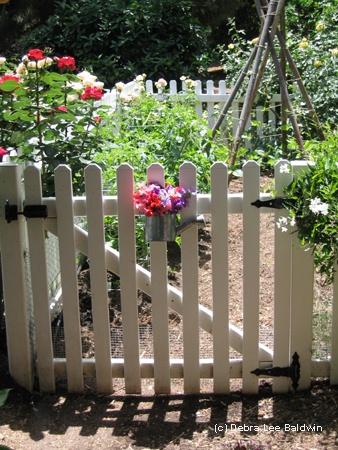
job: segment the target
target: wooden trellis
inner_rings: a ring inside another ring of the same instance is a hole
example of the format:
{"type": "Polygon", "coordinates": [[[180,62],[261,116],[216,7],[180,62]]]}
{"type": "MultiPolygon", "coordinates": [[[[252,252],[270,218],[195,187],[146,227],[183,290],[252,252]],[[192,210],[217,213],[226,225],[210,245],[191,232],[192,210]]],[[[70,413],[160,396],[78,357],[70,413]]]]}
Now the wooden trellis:
{"type": "MultiPolygon", "coordinates": [[[[232,149],[230,158],[229,167],[231,167],[235,162],[241,139],[258,91],[270,52],[271,54],[279,81],[282,95],[282,107],[283,111],[287,110],[291,121],[296,140],[303,158],[306,159],[303,142],[297,121],[290,98],[288,91],[284,73],[277,56],[273,40],[276,33],[280,44],[282,59],[287,61],[303,96],[311,116],[316,125],[319,136],[323,141],[325,138],[321,125],[292,56],[286,45],[285,38],[278,25],[284,13],[285,0],[255,0],[256,7],[259,15],[262,27],[259,39],[243,69],[239,76],[228,100],[225,104],[218,119],[213,128],[212,132],[214,137],[230,107],[253,62],[253,66],[248,87],[232,149]]],[[[284,114],[284,119],[286,122],[286,114],[284,114]]]]}

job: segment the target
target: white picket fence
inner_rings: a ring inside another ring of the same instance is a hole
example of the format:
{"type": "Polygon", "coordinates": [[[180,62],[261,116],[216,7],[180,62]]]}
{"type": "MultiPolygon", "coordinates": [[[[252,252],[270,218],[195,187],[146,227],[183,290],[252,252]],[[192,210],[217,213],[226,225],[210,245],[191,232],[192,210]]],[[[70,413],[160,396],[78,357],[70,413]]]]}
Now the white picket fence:
{"type": "MultiPolygon", "coordinates": [[[[8,350],[10,373],[19,384],[31,390],[34,382],[33,368],[36,363],[40,391],[54,392],[56,377],[67,377],[68,392],[83,392],[85,377],[96,377],[98,393],[113,393],[115,378],[124,378],[126,394],[141,394],[141,378],[154,378],[155,393],[170,393],[172,378],[184,378],[184,394],[199,394],[202,378],[214,379],[214,393],[228,394],[231,378],[243,378],[243,393],[257,394],[259,379],[250,372],[260,367],[289,366],[293,353],[297,352],[301,361],[299,389],[310,388],[311,377],[330,377],[331,384],[338,384],[338,291],[336,281],[333,304],[331,360],[312,361],[313,256],[296,245],[296,234],[275,232],[275,277],[273,349],[262,344],[259,339],[260,263],[260,214],[271,213],[275,210],[253,207],[252,201],[269,199],[269,195],[260,193],[260,167],[255,161],[244,164],[243,194],[228,194],[227,166],[219,161],[211,167],[211,194],[198,194],[191,199],[189,208],[184,209],[180,218],[183,222],[200,214],[210,214],[212,227],[212,311],[199,304],[198,277],[198,237],[197,224],[182,232],[182,293],[168,284],[166,242],[150,242],[151,272],[135,264],[135,209],[133,201],[134,183],[133,168],[123,163],[117,170],[117,196],[102,196],[101,169],[93,163],[85,169],[86,197],[72,197],[71,170],[62,164],[55,171],[56,198],[42,198],[40,171],[32,166],[25,169],[25,195],[21,191],[20,166],[9,163],[0,164],[0,232],[8,350]],[[59,238],[66,358],[53,357],[45,247],[45,229],[59,238]],[[243,214],[243,330],[231,325],[228,289],[228,214],[243,214]],[[86,359],[82,355],[76,263],[76,249],[90,257],[92,306],[96,358],[86,359]],[[107,269],[120,276],[124,358],[112,358],[106,274],[107,269]],[[137,288],[152,297],[153,359],[141,358],[140,351],[137,299],[137,288]],[[183,316],[183,359],[170,359],[168,307],[183,316]],[[6,200],[21,211],[23,205],[47,205],[49,218],[23,218],[7,223],[5,213],[6,200]],[[31,324],[27,315],[27,286],[23,254],[29,248],[33,297],[35,337],[32,344],[31,324]],[[103,222],[105,216],[119,216],[119,253],[105,244],[103,222]],[[213,357],[205,360],[200,357],[199,328],[213,335],[213,357]],[[73,224],[76,216],[87,216],[88,232],[73,224]],[[229,359],[229,346],[241,354],[242,358],[229,359]],[[24,240],[27,226],[28,243],[24,240]]],[[[196,167],[187,161],[180,168],[180,185],[186,188],[196,187],[196,167]]],[[[282,188],[289,184],[293,175],[279,172],[282,161],[276,165],[275,179],[278,195],[282,197],[282,188]]],[[[164,183],[164,168],[156,163],[148,168],[148,181],[164,183]]],[[[276,394],[290,391],[290,379],[282,377],[273,379],[273,389],[276,394]]],[[[292,162],[293,174],[306,166],[306,162],[292,162]]],[[[283,210],[276,210],[274,220],[287,213],[283,210]]]]}
{"type": "MultiPolygon", "coordinates": [[[[221,109],[231,95],[227,93],[226,80],[220,80],[217,88],[212,80],[207,80],[204,92],[202,82],[199,79],[195,88],[196,97],[199,102],[195,105],[197,115],[202,118],[204,109],[206,111],[209,129],[214,128],[216,108],[221,109]]],[[[252,111],[247,122],[245,130],[249,131],[252,125],[252,117],[256,121],[262,124],[267,122],[269,127],[269,135],[275,135],[277,122],[275,113],[277,108],[281,103],[281,94],[274,94],[271,99],[266,118],[264,114],[263,107],[259,106],[252,111]]],[[[242,97],[234,98],[229,116],[232,121],[232,132],[235,137],[239,121],[242,105],[245,99],[242,97]]],[[[103,98],[99,101],[95,102],[95,106],[104,105],[111,105],[115,110],[116,106],[116,101],[119,97],[119,93],[115,88],[109,93],[105,94],[103,98]]],[[[146,91],[162,98],[162,91],[157,89],[152,80],[147,80],[145,84],[146,91]]],[[[136,82],[132,81],[124,85],[123,94],[134,93],[140,87],[136,82]]],[[[179,83],[175,80],[169,81],[169,91],[168,95],[176,95],[180,90],[178,87],[179,83]]],[[[245,139],[245,147],[251,150],[252,144],[251,140],[245,139]]],[[[262,125],[257,127],[258,136],[263,137],[262,125]]],[[[181,83],[181,92],[187,91],[187,88],[183,80],[181,83]]]]}

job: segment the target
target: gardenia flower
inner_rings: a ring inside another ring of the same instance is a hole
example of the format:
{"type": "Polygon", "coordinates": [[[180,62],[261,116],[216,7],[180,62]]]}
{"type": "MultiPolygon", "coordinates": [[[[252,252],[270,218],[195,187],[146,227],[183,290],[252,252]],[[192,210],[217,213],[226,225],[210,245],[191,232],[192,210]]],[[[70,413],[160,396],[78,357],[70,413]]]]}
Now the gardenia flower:
{"type": "Polygon", "coordinates": [[[290,173],[290,167],[289,169],[288,164],[284,163],[286,164],[281,164],[280,169],[280,173],[290,173]]]}
{"type": "Polygon", "coordinates": [[[314,66],[317,68],[321,66],[322,64],[322,62],[318,60],[317,59],[314,63],[314,66]]]}
{"type": "Polygon", "coordinates": [[[6,58],[4,57],[0,57],[0,64],[4,64],[6,62],[6,58]]]}
{"type": "Polygon", "coordinates": [[[228,47],[230,50],[234,49],[234,44],[232,43],[228,45],[228,47]]]}
{"type": "Polygon", "coordinates": [[[324,203],[322,203],[320,198],[311,199],[311,200],[309,208],[314,214],[322,213],[323,215],[327,215],[328,213],[328,204],[324,203]]]}

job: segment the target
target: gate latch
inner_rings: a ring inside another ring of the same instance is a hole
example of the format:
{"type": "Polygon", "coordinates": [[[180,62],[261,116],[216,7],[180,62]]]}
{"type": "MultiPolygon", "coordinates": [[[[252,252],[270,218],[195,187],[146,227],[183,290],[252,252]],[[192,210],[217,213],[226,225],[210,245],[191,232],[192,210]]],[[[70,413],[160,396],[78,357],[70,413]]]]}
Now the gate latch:
{"type": "Polygon", "coordinates": [[[12,221],[18,219],[18,214],[23,215],[27,218],[47,218],[48,214],[47,205],[25,205],[23,212],[17,212],[17,205],[10,205],[8,199],[5,208],[5,218],[8,224],[12,221]]]}
{"type": "Polygon", "coordinates": [[[258,368],[250,372],[258,376],[260,375],[264,375],[267,377],[271,376],[274,377],[280,377],[278,376],[288,377],[292,379],[292,385],[295,391],[298,386],[298,382],[300,378],[300,368],[299,357],[296,351],[292,358],[292,362],[290,366],[285,367],[281,367],[261,368],[263,369],[258,368]]]}

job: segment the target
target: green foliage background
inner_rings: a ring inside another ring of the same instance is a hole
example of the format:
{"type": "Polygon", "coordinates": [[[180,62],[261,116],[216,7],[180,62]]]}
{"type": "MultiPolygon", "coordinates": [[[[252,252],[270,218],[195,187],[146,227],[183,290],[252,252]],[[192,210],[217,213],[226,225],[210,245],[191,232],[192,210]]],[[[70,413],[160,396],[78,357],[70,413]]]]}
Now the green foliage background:
{"type": "Polygon", "coordinates": [[[46,23],[22,38],[21,45],[24,50],[34,47],[44,48],[49,45],[59,57],[67,54],[76,58],[77,69],[86,69],[94,72],[108,86],[112,86],[119,81],[129,81],[139,73],[147,73],[148,77],[155,80],[161,77],[168,79],[176,79],[183,74],[193,76],[204,70],[209,61],[206,35],[203,29],[192,15],[192,2],[188,0],[139,0],[135,2],[131,0],[103,0],[99,2],[88,0],[55,0],[55,12],[46,23]]]}

